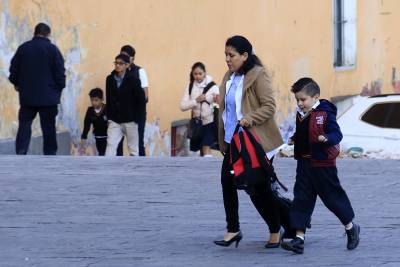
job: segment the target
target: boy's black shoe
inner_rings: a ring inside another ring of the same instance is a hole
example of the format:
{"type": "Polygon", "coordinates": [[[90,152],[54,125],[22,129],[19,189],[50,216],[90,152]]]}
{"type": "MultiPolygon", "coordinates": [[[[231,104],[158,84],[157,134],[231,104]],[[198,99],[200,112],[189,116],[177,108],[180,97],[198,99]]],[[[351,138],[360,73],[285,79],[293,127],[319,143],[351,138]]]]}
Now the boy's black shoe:
{"type": "Polygon", "coordinates": [[[304,248],[304,242],[301,238],[297,237],[294,238],[294,239],[289,242],[282,242],[281,247],[286,250],[291,251],[297,254],[303,254],[304,248]]]}
{"type": "Polygon", "coordinates": [[[310,217],[306,226],[306,228],[311,229],[311,217],[310,217]]]}
{"type": "Polygon", "coordinates": [[[356,248],[358,246],[359,242],[360,226],[356,224],[353,223],[353,227],[349,230],[346,230],[347,237],[348,241],[347,244],[347,248],[348,250],[352,250],[356,248]]]}

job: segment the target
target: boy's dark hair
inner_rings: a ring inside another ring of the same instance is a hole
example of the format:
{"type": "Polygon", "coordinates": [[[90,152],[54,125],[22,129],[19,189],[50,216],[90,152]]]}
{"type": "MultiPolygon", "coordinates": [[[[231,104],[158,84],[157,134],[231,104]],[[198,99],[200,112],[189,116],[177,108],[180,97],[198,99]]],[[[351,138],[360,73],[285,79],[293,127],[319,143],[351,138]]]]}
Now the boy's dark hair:
{"type": "Polygon", "coordinates": [[[95,89],[92,89],[89,93],[90,98],[94,98],[96,97],[100,99],[103,99],[103,93],[102,89],[98,88],[93,88],[95,89]]]}
{"type": "Polygon", "coordinates": [[[130,56],[130,57],[134,57],[136,52],[135,53],[135,49],[130,45],[124,45],[123,48],[122,46],[120,51],[121,53],[124,52],[130,56]]]}
{"type": "Polygon", "coordinates": [[[36,25],[34,30],[34,34],[35,36],[40,35],[45,36],[49,36],[51,32],[51,28],[46,24],[44,23],[40,23],[36,25]]]}
{"type": "Polygon", "coordinates": [[[116,56],[115,59],[115,60],[119,59],[128,64],[130,63],[130,57],[128,55],[124,54],[120,54],[116,56]]]}
{"type": "Polygon", "coordinates": [[[227,40],[225,46],[229,46],[234,48],[241,55],[247,52],[248,56],[247,60],[244,62],[240,70],[239,69],[239,73],[244,74],[245,74],[250,70],[256,65],[260,66],[264,66],[263,65],[261,61],[254,53],[253,48],[250,42],[245,37],[236,35],[232,37],[227,40]]]}
{"type": "Polygon", "coordinates": [[[291,90],[293,93],[297,93],[301,91],[304,91],[307,95],[312,96],[316,96],[314,95],[320,94],[320,88],[318,84],[312,79],[308,77],[304,77],[295,82],[292,86],[291,90]]]}

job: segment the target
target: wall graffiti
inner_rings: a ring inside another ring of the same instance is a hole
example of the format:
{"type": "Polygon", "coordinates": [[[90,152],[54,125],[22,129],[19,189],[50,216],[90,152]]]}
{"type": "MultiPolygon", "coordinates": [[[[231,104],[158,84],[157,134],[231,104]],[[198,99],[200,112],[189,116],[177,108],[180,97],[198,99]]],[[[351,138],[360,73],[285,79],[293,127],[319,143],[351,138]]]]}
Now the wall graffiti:
{"type": "Polygon", "coordinates": [[[369,85],[368,83],[364,85],[361,91],[360,95],[363,96],[373,96],[381,94],[382,90],[382,80],[378,79],[379,80],[372,81],[369,85]]]}
{"type": "MultiPolygon", "coordinates": [[[[4,139],[15,138],[18,126],[17,115],[19,107],[18,96],[11,85],[8,80],[10,61],[18,46],[32,38],[33,28],[37,22],[42,21],[48,23],[52,28],[52,35],[51,39],[60,49],[64,57],[67,77],[66,87],[63,91],[57,119],[57,130],[60,132],[68,132],[71,137],[71,155],[96,155],[96,151],[93,137],[89,138],[87,147],[82,151],[80,145],[81,125],[78,106],[78,101],[80,97],[84,92],[83,85],[86,75],[78,71],[83,59],[83,48],[81,41],[79,27],[75,25],[70,26],[71,23],[63,21],[61,26],[51,26],[60,24],[60,21],[53,21],[45,14],[49,14],[46,9],[46,1],[39,1],[35,2],[37,6],[30,15],[35,18],[33,22],[28,19],[29,16],[17,16],[12,14],[9,0],[0,0],[0,89],[0,112],[1,116],[0,125],[0,139],[4,139]]],[[[154,156],[166,156],[170,155],[170,134],[166,131],[161,131],[159,125],[159,119],[155,119],[146,125],[145,140],[147,154],[154,156]]],[[[33,136],[40,136],[41,134],[39,122],[37,118],[32,125],[33,136]]]]}
{"type": "Polygon", "coordinates": [[[392,82],[393,92],[397,94],[400,94],[400,81],[397,76],[397,70],[394,66],[392,69],[392,82]]]}
{"type": "MultiPolygon", "coordinates": [[[[19,106],[17,93],[13,90],[12,85],[8,82],[9,68],[10,61],[18,46],[24,42],[32,38],[33,26],[28,21],[26,17],[22,18],[12,16],[9,9],[9,0],[1,1],[2,10],[0,14],[0,85],[2,89],[0,93],[2,101],[0,101],[0,111],[2,118],[0,125],[0,138],[12,138],[16,135],[17,125],[17,113],[19,106]]],[[[76,26],[57,29],[53,29],[52,41],[58,45],[65,59],[65,63],[67,75],[67,83],[66,87],[63,91],[57,122],[57,127],[58,131],[68,131],[73,139],[79,137],[79,127],[76,100],[80,93],[82,86],[82,75],[78,73],[77,68],[81,61],[81,50],[78,30],[76,26]],[[61,38],[66,41],[58,43],[61,38]]],[[[40,7],[35,15],[38,21],[42,21],[46,22],[51,26],[52,22],[45,13],[45,8],[40,7]]],[[[33,127],[33,136],[40,135],[40,129],[38,120],[35,120],[33,127]]],[[[42,5],[39,1],[37,5],[42,5]]]]}

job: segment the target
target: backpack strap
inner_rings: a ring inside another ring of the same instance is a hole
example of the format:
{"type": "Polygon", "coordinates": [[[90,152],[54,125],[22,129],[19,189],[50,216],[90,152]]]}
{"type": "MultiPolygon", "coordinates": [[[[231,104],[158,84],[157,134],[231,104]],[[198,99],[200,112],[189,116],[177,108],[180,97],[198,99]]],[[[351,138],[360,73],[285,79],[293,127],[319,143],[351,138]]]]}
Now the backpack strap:
{"type": "MultiPolygon", "coordinates": [[[[207,84],[203,90],[202,94],[206,94],[215,84],[216,86],[216,83],[212,81],[211,82],[207,84]]],[[[189,96],[191,95],[193,87],[193,83],[192,81],[189,85],[189,89],[188,87],[189,92],[189,96]]]]}
{"type": "Polygon", "coordinates": [[[215,84],[216,86],[215,82],[211,81],[211,82],[207,84],[203,90],[203,93],[201,94],[206,94],[215,84]]]}
{"type": "Polygon", "coordinates": [[[243,160],[244,167],[245,171],[245,174],[251,173],[252,167],[252,161],[249,153],[247,149],[243,131],[239,131],[238,134],[240,142],[240,146],[241,146],[240,150],[240,154],[243,160]]]}
{"type": "Polygon", "coordinates": [[[240,157],[240,152],[239,150],[241,149],[240,144],[240,138],[239,140],[239,144],[237,144],[234,139],[235,136],[238,135],[238,131],[240,127],[239,123],[238,123],[233,134],[233,136],[230,145],[230,163],[232,164],[236,162],[240,157]],[[239,145],[239,148],[238,146],[239,145]]]}
{"type": "MultiPolygon", "coordinates": [[[[211,81],[211,82],[207,84],[203,90],[202,94],[206,94],[215,84],[216,86],[215,82],[211,81]]],[[[190,82],[188,90],[189,90],[189,97],[190,97],[192,92],[193,86],[193,82],[190,82]]],[[[200,104],[202,105],[205,102],[210,105],[211,104],[206,101],[202,101],[200,104]]],[[[200,109],[200,115],[201,113],[201,107],[200,109]]],[[[193,117],[193,111],[192,113],[192,119],[193,117]]],[[[201,114],[200,117],[201,119],[201,114]]]]}
{"type": "MultiPolygon", "coordinates": [[[[202,94],[203,94],[205,95],[215,84],[216,86],[215,82],[211,81],[211,82],[207,84],[203,90],[202,94]]],[[[211,104],[206,101],[201,102],[203,103],[205,102],[209,105],[211,104]]]]}

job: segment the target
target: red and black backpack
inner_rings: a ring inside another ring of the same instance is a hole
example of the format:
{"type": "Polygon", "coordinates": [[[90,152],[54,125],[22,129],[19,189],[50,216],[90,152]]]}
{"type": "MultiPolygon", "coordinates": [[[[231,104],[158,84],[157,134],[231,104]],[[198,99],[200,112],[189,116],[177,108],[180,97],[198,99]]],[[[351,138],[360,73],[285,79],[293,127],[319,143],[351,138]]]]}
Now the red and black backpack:
{"type": "Polygon", "coordinates": [[[267,184],[270,188],[272,183],[276,182],[287,192],[287,188],[278,180],[272,165],[260,143],[260,138],[252,131],[246,128],[242,127],[238,124],[235,130],[230,146],[230,162],[233,169],[234,179],[235,184],[238,189],[244,190],[250,195],[254,194],[254,187],[255,187],[261,184],[267,184]]]}

